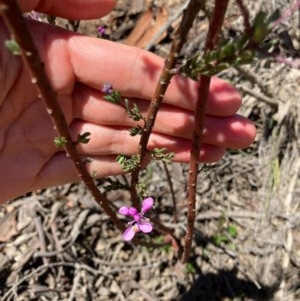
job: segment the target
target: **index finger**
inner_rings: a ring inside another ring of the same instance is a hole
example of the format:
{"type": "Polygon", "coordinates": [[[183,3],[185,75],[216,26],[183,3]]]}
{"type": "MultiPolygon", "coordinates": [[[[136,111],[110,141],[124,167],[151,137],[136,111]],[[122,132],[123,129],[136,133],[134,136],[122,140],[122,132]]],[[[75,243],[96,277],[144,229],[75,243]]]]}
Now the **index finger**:
{"type": "MultiPolygon", "coordinates": [[[[50,79],[55,89],[64,93],[71,93],[75,82],[80,82],[99,91],[105,83],[111,83],[115,89],[120,91],[122,96],[150,100],[153,94],[165,61],[160,57],[144,50],[105,40],[80,35],[39,23],[33,22],[32,28],[50,79]]],[[[219,116],[229,116],[235,114],[241,103],[241,96],[235,88],[221,79],[213,78],[211,84],[207,108],[207,114],[219,116]]],[[[176,74],[171,81],[163,102],[192,111],[193,111],[197,100],[198,83],[176,74]]]]}
{"type": "MultiPolygon", "coordinates": [[[[114,43],[108,41],[79,36],[73,36],[69,41],[68,45],[72,60],[74,73],[78,81],[95,88],[101,88],[104,83],[111,83],[115,89],[121,91],[123,96],[147,99],[151,98],[153,94],[164,64],[163,59],[151,53],[140,49],[114,43]]],[[[238,91],[234,87],[222,80],[217,78],[212,79],[207,109],[208,114],[223,116],[234,115],[241,105],[241,97],[238,91]]],[[[197,98],[198,83],[194,81],[184,78],[179,75],[175,75],[172,80],[165,95],[164,102],[190,110],[194,109],[197,98]]]]}

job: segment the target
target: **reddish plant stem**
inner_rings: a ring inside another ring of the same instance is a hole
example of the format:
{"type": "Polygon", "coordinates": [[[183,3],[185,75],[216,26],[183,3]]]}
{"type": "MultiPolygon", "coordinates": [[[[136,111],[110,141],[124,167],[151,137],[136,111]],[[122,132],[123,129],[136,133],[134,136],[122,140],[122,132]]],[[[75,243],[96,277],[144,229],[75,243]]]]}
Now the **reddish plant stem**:
{"type": "MultiPolygon", "coordinates": [[[[240,10],[243,17],[244,25],[244,26],[249,38],[251,38],[253,33],[253,29],[250,23],[250,17],[249,12],[246,6],[243,1],[244,0],[236,0],[236,2],[240,10]]],[[[289,17],[297,10],[299,10],[300,6],[300,0],[296,0],[291,6],[287,8],[285,12],[280,15],[278,19],[274,21],[271,25],[271,29],[273,30],[284,21],[289,17]]]]}
{"type": "MultiPolygon", "coordinates": [[[[298,59],[289,60],[289,59],[280,55],[272,54],[262,49],[255,43],[250,40],[250,43],[248,49],[254,50],[264,57],[266,58],[270,58],[278,62],[286,65],[291,68],[300,69],[300,60],[298,59]]],[[[245,30],[249,38],[251,40],[253,33],[253,29],[250,23],[250,19],[249,12],[247,8],[242,0],[236,0],[237,5],[238,5],[240,10],[243,17],[244,24],[245,30]]],[[[271,29],[272,31],[281,23],[293,14],[296,10],[300,8],[300,0],[299,0],[294,3],[276,20],[271,24],[271,29]]]]}
{"type": "Polygon", "coordinates": [[[249,38],[252,37],[253,33],[253,29],[250,23],[250,17],[249,12],[247,8],[244,4],[243,0],[236,0],[236,2],[240,10],[243,17],[243,21],[245,29],[245,30],[249,38]]]}
{"type": "Polygon", "coordinates": [[[171,243],[173,248],[179,253],[177,254],[182,254],[182,248],[180,244],[179,240],[174,234],[174,229],[171,229],[165,226],[157,219],[151,219],[151,220],[154,224],[159,232],[163,233],[164,235],[164,237],[165,245],[169,245],[171,243]]]}
{"type": "Polygon", "coordinates": [[[108,201],[100,192],[93,178],[89,173],[80,155],[77,150],[69,132],[69,128],[58,102],[56,93],[53,89],[46,74],[43,63],[40,59],[38,51],[30,34],[23,16],[15,0],[0,0],[0,12],[6,25],[12,34],[18,45],[21,51],[21,55],[24,62],[27,66],[32,76],[32,83],[35,84],[43,101],[48,113],[51,118],[56,129],[60,136],[65,138],[66,142],[64,148],[78,174],[79,178],[84,182],[95,200],[101,207],[105,213],[109,216],[118,228],[119,230],[123,231],[124,227],[122,223],[117,217],[115,213],[110,206],[108,201]]]}
{"type": "MultiPolygon", "coordinates": [[[[197,185],[198,170],[199,154],[201,146],[203,133],[204,120],[209,89],[211,78],[206,76],[201,75],[199,80],[198,97],[195,112],[195,119],[192,140],[192,145],[190,153],[189,177],[188,182],[188,190],[189,194],[188,199],[188,206],[187,229],[185,240],[184,250],[181,259],[182,263],[187,263],[191,249],[193,237],[195,218],[196,193],[197,185]]],[[[211,50],[215,49],[218,45],[219,37],[228,5],[229,0],[215,0],[214,10],[210,21],[208,34],[207,35],[204,54],[211,50]]]]}
{"type": "MultiPolygon", "coordinates": [[[[272,29],[274,29],[285,20],[289,17],[297,10],[299,10],[300,6],[300,0],[297,0],[276,20],[272,23],[272,29]]],[[[300,20],[299,21],[300,23],[300,20]]]]}
{"type": "MultiPolygon", "coordinates": [[[[138,152],[140,156],[140,162],[143,162],[147,153],[147,146],[156,118],[158,111],[163,100],[164,96],[173,74],[172,70],[175,68],[182,47],[186,41],[187,35],[198,13],[204,2],[203,0],[191,0],[188,4],[187,8],[184,10],[181,22],[176,32],[168,55],[163,69],[154,92],[151,102],[149,110],[148,110],[145,124],[138,148],[138,152]]],[[[133,204],[138,205],[138,198],[136,190],[136,185],[137,185],[142,164],[132,172],[131,187],[131,197],[133,204]]]]}
{"type": "Polygon", "coordinates": [[[167,165],[167,163],[163,162],[162,161],[164,169],[166,174],[168,183],[170,188],[170,190],[173,206],[173,222],[176,223],[177,223],[178,219],[177,213],[177,209],[175,193],[171,175],[167,165]]]}

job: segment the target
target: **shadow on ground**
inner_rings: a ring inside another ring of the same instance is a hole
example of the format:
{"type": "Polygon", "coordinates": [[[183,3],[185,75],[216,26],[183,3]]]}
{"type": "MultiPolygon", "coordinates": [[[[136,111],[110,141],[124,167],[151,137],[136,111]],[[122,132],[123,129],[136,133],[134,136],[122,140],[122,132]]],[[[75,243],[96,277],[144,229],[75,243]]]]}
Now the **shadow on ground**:
{"type": "Polygon", "coordinates": [[[276,287],[266,287],[258,288],[256,285],[249,281],[242,280],[237,278],[237,270],[235,269],[230,271],[220,270],[218,274],[209,273],[207,274],[199,274],[196,280],[189,291],[183,293],[181,298],[176,301],[222,301],[230,299],[230,300],[245,301],[262,301],[273,300],[273,294],[276,290],[276,287]]]}

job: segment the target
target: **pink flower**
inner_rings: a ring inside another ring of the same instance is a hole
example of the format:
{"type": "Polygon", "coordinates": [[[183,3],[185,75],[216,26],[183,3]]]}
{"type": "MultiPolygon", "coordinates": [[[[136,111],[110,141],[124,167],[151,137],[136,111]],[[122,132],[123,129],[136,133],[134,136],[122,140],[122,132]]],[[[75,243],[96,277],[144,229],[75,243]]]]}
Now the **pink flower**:
{"type": "Polygon", "coordinates": [[[152,209],[154,202],[153,198],[150,197],[143,200],[141,212],[139,213],[138,213],[136,208],[134,207],[126,207],[124,206],[119,209],[119,213],[125,216],[129,216],[134,220],[128,223],[128,228],[124,231],[123,236],[123,240],[128,241],[132,240],[136,233],[140,231],[144,233],[149,233],[152,231],[153,227],[152,225],[147,218],[144,217],[144,214],[151,209],[152,209]]]}
{"type": "Polygon", "coordinates": [[[105,33],[105,28],[103,26],[99,26],[98,28],[98,32],[99,36],[103,36],[105,33]]]}
{"type": "Polygon", "coordinates": [[[113,92],[113,88],[111,83],[105,83],[102,88],[101,91],[103,94],[111,94],[113,92]]]}
{"type": "Polygon", "coordinates": [[[27,14],[27,16],[30,20],[31,19],[39,21],[43,21],[42,20],[39,13],[35,12],[36,11],[31,11],[31,12],[27,14]]]}

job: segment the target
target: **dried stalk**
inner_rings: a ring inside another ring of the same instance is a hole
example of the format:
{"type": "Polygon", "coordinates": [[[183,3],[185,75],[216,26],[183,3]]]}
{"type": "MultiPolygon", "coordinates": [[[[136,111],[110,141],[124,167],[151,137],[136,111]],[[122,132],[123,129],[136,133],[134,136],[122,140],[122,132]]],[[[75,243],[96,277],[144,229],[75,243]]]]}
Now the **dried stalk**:
{"type": "Polygon", "coordinates": [[[0,0],[0,12],[6,25],[16,41],[21,51],[21,55],[24,62],[27,66],[32,76],[32,83],[36,85],[42,99],[49,115],[60,137],[64,137],[66,141],[64,148],[78,174],[79,178],[84,182],[95,200],[102,208],[107,215],[111,218],[119,230],[123,231],[124,227],[121,221],[117,218],[116,214],[109,205],[108,200],[100,192],[93,178],[88,172],[84,162],[79,154],[71,137],[67,123],[58,102],[56,93],[51,86],[51,85],[44,69],[44,65],[39,56],[38,51],[34,43],[21,12],[15,0],[0,0]]]}
{"type": "MultiPolygon", "coordinates": [[[[145,124],[138,148],[138,152],[140,156],[140,162],[143,162],[147,153],[147,146],[156,118],[157,114],[162,102],[168,86],[173,75],[172,71],[175,67],[182,47],[186,41],[188,33],[192,26],[193,22],[202,6],[205,1],[201,0],[191,0],[186,8],[183,12],[182,20],[176,32],[168,55],[163,69],[154,92],[151,102],[149,110],[148,110],[145,124]]],[[[131,198],[134,205],[138,205],[138,198],[136,190],[136,186],[138,182],[141,165],[132,172],[131,189],[131,198]]]]}
{"type": "MultiPolygon", "coordinates": [[[[191,249],[194,229],[195,217],[195,210],[198,169],[199,155],[202,141],[205,113],[211,78],[206,76],[201,75],[199,81],[198,98],[195,110],[195,118],[192,141],[189,170],[188,190],[189,194],[188,201],[188,213],[187,230],[185,238],[184,252],[181,259],[182,263],[187,263],[191,249]]],[[[208,34],[207,36],[204,54],[218,46],[219,37],[229,1],[230,0],[215,0],[214,10],[210,21],[208,34]]]]}

